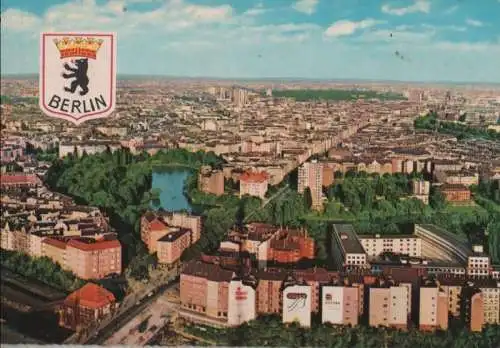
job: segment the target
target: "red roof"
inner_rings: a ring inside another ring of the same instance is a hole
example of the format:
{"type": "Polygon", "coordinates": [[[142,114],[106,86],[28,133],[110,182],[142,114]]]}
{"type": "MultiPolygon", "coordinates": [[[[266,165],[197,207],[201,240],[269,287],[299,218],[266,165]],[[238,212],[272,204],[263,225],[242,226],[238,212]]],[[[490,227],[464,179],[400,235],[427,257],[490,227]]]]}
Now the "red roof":
{"type": "Polygon", "coordinates": [[[117,248],[121,248],[121,243],[117,240],[110,240],[98,241],[91,243],[87,243],[81,240],[75,239],[73,239],[69,241],[67,245],[83,251],[92,251],[108,249],[117,248]]]}
{"type": "Polygon", "coordinates": [[[243,173],[240,177],[240,181],[245,182],[261,183],[266,181],[267,179],[268,181],[269,175],[264,171],[260,172],[247,172],[243,173]]]}
{"type": "Polygon", "coordinates": [[[154,219],[154,220],[149,223],[149,226],[150,230],[155,231],[159,231],[167,229],[167,225],[161,221],[157,218],[154,219]]]}
{"type": "Polygon", "coordinates": [[[1,184],[5,185],[14,184],[34,184],[39,182],[39,180],[37,176],[32,174],[16,173],[11,173],[13,174],[2,174],[1,177],[1,184]]]}
{"type": "Polygon", "coordinates": [[[77,290],[72,293],[65,299],[64,303],[67,305],[77,305],[90,308],[96,309],[101,308],[116,301],[113,294],[104,288],[96,284],[92,283],[87,283],[81,288],[77,290]]]}

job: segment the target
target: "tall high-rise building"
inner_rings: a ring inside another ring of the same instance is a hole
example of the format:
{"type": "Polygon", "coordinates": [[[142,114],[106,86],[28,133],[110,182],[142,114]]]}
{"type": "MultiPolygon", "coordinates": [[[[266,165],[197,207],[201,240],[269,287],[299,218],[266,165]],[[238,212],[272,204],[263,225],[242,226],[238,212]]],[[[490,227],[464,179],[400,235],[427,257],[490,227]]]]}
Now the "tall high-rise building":
{"type": "Polygon", "coordinates": [[[244,89],[240,88],[233,88],[232,93],[232,102],[238,106],[239,107],[241,107],[245,106],[248,102],[248,91],[244,89]]]}
{"type": "Polygon", "coordinates": [[[313,161],[304,163],[298,170],[298,192],[302,194],[307,186],[311,192],[312,201],[312,205],[314,209],[322,209],[322,195],[323,173],[323,164],[313,160],[313,161]]]}

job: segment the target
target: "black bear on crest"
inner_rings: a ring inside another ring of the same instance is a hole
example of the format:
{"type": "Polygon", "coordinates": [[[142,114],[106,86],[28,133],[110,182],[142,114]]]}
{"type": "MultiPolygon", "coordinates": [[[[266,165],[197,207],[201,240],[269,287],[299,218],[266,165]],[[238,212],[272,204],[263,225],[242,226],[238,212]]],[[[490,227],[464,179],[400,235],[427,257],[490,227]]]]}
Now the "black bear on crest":
{"type": "Polygon", "coordinates": [[[86,58],[84,59],[78,59],[74,61],[76,68],[71,67],[68,63],[65,63],[64,66],[65,69],[71,72],[70,74],[64,73],[62,75],[64,79],[76,78],[71,82],[70,88],[64,86],[64,90],[71,93],[75,92],[78,86],[81,88],[80,95],[86,95],[89,90],[88,86],[89,82],[89,79],[87,75],[88,67],[88,59],[86,58]]]}

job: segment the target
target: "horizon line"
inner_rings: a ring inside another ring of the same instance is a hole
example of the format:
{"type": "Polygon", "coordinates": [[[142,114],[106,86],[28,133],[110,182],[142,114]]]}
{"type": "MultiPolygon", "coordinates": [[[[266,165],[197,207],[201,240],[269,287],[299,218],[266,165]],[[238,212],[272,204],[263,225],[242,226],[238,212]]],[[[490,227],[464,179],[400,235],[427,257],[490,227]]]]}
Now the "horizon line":
{"type": "MultiPolygon", "coordinates": [[[[117,79],[125,80],[129,78],[171,79],[206,80],[238,81],[273,82],[353,82],[376,83],[414,84],[437,84],[441,85],[445,84],[452,85],[481,85],[500,86],[500,82],[459,81],[443,81],[439,80],[429,81],[406,80],[378,79],[348,78],[318,78],[296,77],[225,77],[203,76],[192,76],[153,74],[136,74],[124,73],[122,74],[117,74],[117,79]]],[[[38,78],[39,73],[8,73],[4,74],[0,73],[0,79],[7,79],[22,78],[26,79],[31,78],[38,78]]]]}

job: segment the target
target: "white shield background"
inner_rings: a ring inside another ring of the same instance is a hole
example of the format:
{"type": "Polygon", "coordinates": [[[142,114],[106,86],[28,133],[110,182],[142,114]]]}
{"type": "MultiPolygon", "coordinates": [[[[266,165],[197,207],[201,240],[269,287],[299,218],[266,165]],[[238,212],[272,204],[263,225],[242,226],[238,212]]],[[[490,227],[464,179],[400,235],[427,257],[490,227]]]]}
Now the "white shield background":
{"type": "Polygon", "coordinates": [[[77,124],[92,119],[107,117],[114,111],[116,100],[116,33],[42,33],[40,43],[40,56],[39,101],[40,107],[46,115],[67,120],[77,124]],[[69,87],[73,79],[66,79],[62,77],[62,73],[72,73],[64,68],[64,62],[74,67],[71,60],[80,58],[76,57],[60,58],[60,53],[54,42],[54,39],[61,39],[65,37],[73,38],[78,37],[102,39],[103,43],[97,52],[96,59],[88,58],[88,64],[89,92],[84,96],[79,95],[80,87],[73,93],[65,91],[63,87],[69,87]],[[86,100],[89,106],[88,100],[98,98],[102,95],[107,105],[95,111],[83,112],[83,107],[80,107],[81,113],[75,110],[71,113],[71,101],[76,99],[81,101],[86,100]],[[49,102],[54,94],[70,100],[70,106],[67,113],[49,106],[49,102]]]}

